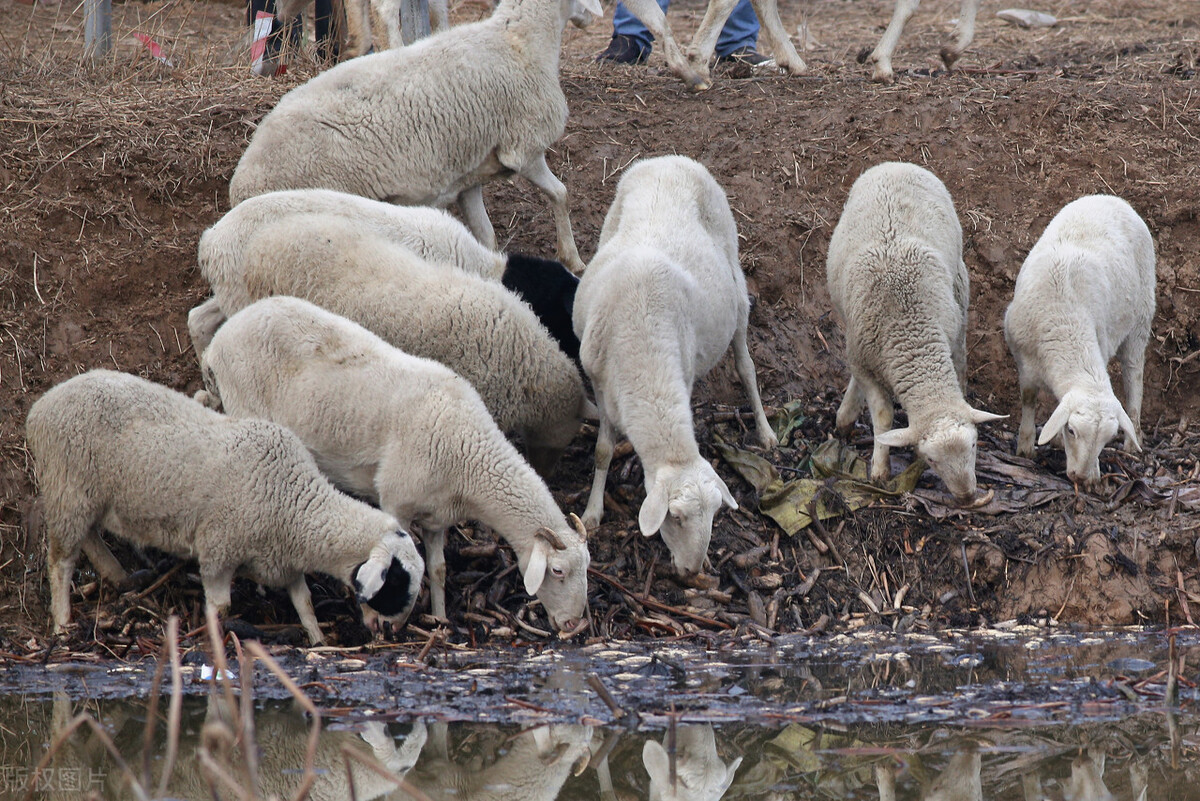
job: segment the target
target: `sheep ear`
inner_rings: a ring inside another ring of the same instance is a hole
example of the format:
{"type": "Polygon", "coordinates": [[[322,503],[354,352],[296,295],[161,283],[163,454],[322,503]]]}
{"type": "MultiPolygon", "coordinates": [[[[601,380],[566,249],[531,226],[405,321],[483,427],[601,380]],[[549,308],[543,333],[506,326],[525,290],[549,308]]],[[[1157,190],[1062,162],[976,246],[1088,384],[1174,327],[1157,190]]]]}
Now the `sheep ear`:
{"type": "Polygon", "coordinates": [[[1001,415],[987,412],[980,409],[970,408],[970,418],[971,422],[977,425],[1000,420],[1007,419],[1008,415],[1001,415]]]}
{"type": "Polygon", "coordinates": [[[543,756],[552,752],[553,748],[550,736],[550,731],[548,726],[539,726],[531,731],[539,757],[543,756]]]}
{"type": "Polygon", "coordinates": [[[535,539],[532,553],[524,574],[524,583],[527,594],[535,595],[543,583],[547,567],[547,546],[544,542],[535,539]]]}
{"type": "Polygon", "coordinates": [[[877,443],[890,447],[908,447],[916,444],[918,439],[910,426],[905,428],[893,429],[880,433],[876,433],[874,438],[877,443]]]}
{"type": "Polygon", "coordinates": [[[639,512],[639,527],[644,537],[649,537],[658,532],[668,512],[668,499],[662,482],[657,480],[648,492],[639,512]]]}
{"type": "Polygon", "coordinates": [[[1069,407],[1061,401],[1043,427],[1042,431],[1037,441],[1037,445],[1044,445],[1052,441],[1060,432],[1067,422],[1070,412],[1069,407]]]}
{"type": "Polygon", "coordinates": [[[723,503],[728,506],[733,510],[737,510],[739,507],[731,492],[723,480],[710,465],[709,471],[721,495],[723,503]]]}
{"type": "Polygon", "coordinates": [[[1127,434],[1133,442],[1135,448],[1135,452],[1141,452],[1142,448],[1138,433],[1131,419],[1122,407],[1118,405],[1118,418],[1121,430],[1127,434]]]}
{"type": "Polygon", "coordinates": [[[642,757],[644,766],[651,779],[661,785],[667,785],[669,774],[669,756],[661,744],[653,740],[647,740],[644,745],[642,757]]]}
{"type": "Polygon", "coordinates": [[[743,757],[736,757],[726,768],[726,775],[721,784],[720,795],[724,794],[732,784],[735,778],[736,772],[743,760],[743,757]]]}

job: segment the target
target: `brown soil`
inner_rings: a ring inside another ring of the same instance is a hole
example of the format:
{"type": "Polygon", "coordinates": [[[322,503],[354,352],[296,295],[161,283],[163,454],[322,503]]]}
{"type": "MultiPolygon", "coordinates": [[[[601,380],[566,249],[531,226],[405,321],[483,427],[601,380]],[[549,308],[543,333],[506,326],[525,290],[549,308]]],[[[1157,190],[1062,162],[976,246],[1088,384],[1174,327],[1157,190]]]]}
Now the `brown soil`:
{"type": "MultiPolygon", "coordinates": [[[[884,160],[912,160],[937,172],[956,199],[972,281],[970,384],[972,403],[996,412],[1016,412],[1015,372],[1001,335],[1001,319],[1023,256],[1059,207],[1084,193],[1118,193],[1143,214],[1155,237],[1159,258],[1158,308],[1146,374],[1146,453],[1137,459],[1106,450],[1107,493],[1055,498],[1041,508],[934,519],[915,504],[862,510],[820,536],[789,538],[755,512],[754,491],[721,464],[744,510],[719,517],[711,554],[721,580],[718,592],[683,590],[654,568],[667,557],[660,541],[635,534],[641,475],[634,456],[616,462],[610,486],[615,504],[593,545],[594,565],[640,596],[645,590],[671,608],[656,610],[595,579],[592,608],[600,633],[618,636],[712,628],[702,617],[737,627],[786,631],[869,622],[955,624],[1041,613],[1092,625],[1190,620],[1189,598],[1200,602],[1195,541],[1200,522],[1187,501],[1199,470],[1190,420],[1199,412],[1200,228],[1195,184],[1200,163],[1200,107],[1195,76],[1200,27],[1193,0],[1054,0],[1040,7],[1063,20],[1052,30],[1021,30],[998,20],[985,3],[975,43],[954,74],[942,73],[934,55],[949,33],[956,3],[936,0],[919,10],[896,54],[897,84],[875,86],[854,57],[877,38],[889,12],[886,0],[812,0],[783,10],[792,31],[807,17],[812,37],[807,76],[740,78],[721,71],[711,92],[689,95],[655,55],[648,67],[597,66],[592,59],[610,35],[606,21],[566,35],[562,71],[572,116],[550,164],[568,186],[579,247],[589,257],[621,170],[635,158],[675,152],[703,161],[726,188],[740,228],[742,260],[756,304],[750,333],[764,399],[775,408],[799,398],[808,410],[797,441],[771,458],[803,473],[808,452],[828,436],[845,377],[842,341],[824,286],[824,251],[851,182],[865,168],[884,160]]],[[[186,330],[186,312],[207,295],[193,258],[199,234],[227,209],[226,184],[255,124],[281,94],[316,73],[317,65],[300,56],[285,77],[269,80],[249,76],[239,6],[186,0],[115,6],[115,63],[96,68],[80,66],[82,14],[67,4],[31,6],[0,0],[0,291],[0,581],[6,650],[34,650],[47,630],[43,548],[21,427],[31,402],[53,384],[86,369],[116,366],[191,393],[200,385],[186,330]],[[131,33],[152,34],[174,66],[156,63],[131,33]]],[[[486,636],[520,601],[518,589],[485,597],[506,554],[452,553],[464,541],[451,539],[451,611],[464,637],[486,636]]],[[[489,186],[488,205],[505,249],[547,254],[554,228],[544,201],[530,186],[489,186]]],[[[696,388],[698,433],[706,449],[715,430],[748,443],[728,412],[745,399],[728,362],[696,388]]],[[[151,619],[122,627],[119,614],[196,609],[194,584],[104,608],[128,644],[151,619]]],[[[581,510],[588,486],[591,438],[580,436],[552,485],[566,508],[581,510]]],[[[1007,421],[982,430],[982,451],[1010,452],[1015,426],[1007,421]]],[[[697,0],[676,0],[671,19],[679,30],[693,29],[702,10],[697,0]]],[[[1047,479],[1063,470],[1062,453],[1045,448],[1031,469],[1047,479]]],[[[462,21],[487,13],[481,4],[455,8],[462,21]]]]}

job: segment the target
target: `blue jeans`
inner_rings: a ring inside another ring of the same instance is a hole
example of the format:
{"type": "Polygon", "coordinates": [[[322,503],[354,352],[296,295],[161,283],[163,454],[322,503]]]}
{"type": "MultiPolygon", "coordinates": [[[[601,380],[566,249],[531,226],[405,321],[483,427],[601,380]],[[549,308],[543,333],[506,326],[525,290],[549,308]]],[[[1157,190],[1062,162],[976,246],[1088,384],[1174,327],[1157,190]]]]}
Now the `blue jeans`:
{"type": "MultiPolygon", "coordinates": [[[[760,26],[750,0],[739,0],[725,23],[718,40],[715,50],[717,56],[724,56],[743,47],[756,48],[757,40],[760,26]]],[[[627,35],[639,41],[646,53],[650,53],[653,36],[637,18],[627,10],[624,4],[619,2],[614,13],[613,24],[614,35],[627,35]]],[[[656,0],[666,14],[670,0],[656,0]]]]}

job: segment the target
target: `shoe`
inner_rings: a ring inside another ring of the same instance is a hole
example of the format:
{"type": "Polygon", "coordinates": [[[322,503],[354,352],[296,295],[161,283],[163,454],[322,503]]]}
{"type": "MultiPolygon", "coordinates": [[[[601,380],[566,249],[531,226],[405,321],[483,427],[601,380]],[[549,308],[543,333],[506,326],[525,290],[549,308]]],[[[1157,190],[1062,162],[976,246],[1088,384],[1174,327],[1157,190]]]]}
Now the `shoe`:
{"type": "Polygon", "coordinates": [[[774,58],[766,56],[760,53],[752,46],[744,46],[717,58],[717,63],[730,65],[732,74],[736,77],[748,77],[768,73],[778,69],[778,65],[774,58]]]}
{"type": "Polygon", "coordinates": [[[638,39],[630,35],[614,34],[607,48],[595,57],[597,62],[610,62],[636,65],[645,63],[651,53],[651,48],[642,44],[638,39]]]}

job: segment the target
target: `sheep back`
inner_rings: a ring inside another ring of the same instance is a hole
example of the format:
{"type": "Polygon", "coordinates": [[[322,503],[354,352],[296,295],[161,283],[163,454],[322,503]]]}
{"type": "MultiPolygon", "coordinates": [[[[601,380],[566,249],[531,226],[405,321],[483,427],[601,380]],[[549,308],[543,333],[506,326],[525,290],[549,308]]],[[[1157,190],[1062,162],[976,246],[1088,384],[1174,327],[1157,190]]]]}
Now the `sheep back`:
{"type": "Polygon", "coordinates": [[[949,192],[934,174],[915,165],[892,162],[869,168],[853,184],[828,248],[827,283],[833,305],[844,324],[851,372],[864,371],[905,402],[910,389],[926,382],[963,382],[969,278],[962,256],[962,233],[949,192]]]}
{"type": "MultiPolygon", "coordinates": [[[[263,226],[247,241],[239,274],[207,275],[220,307],[229,315],[255,300],[277,293],[301,297],[358,323],[401,350],[445,364],[467,379],[478,391],[502,431],[521,431],[531,452],[543,448],[551,452],[564,449],[577,432],[584,401],[581,376],[525,303],[497,283],[462,272],[433,267],[405,249],[363,232],[349,221],[315,215],[296,215],[283,222],[263,226]]],[[[551,453],[547,458],[553,463],[559,454],[551,453]]]]}
{"type": "Polygon", "coordinates": [[[407,47],[364,56],[341,63],[288,92],[260,122],[230,181],[230,201],[233,206],[252,196],[280,189],[327,188],[406,205],[447,205],[463,190],[494,176],[502,176],[542,154],[564,132],[568,106],[558,80],[558,51],[561,29],[555,31],[553,53],[539,53],[519,36],[506,36],[499,11],[492,18],[435,34],[407,47]]]}

